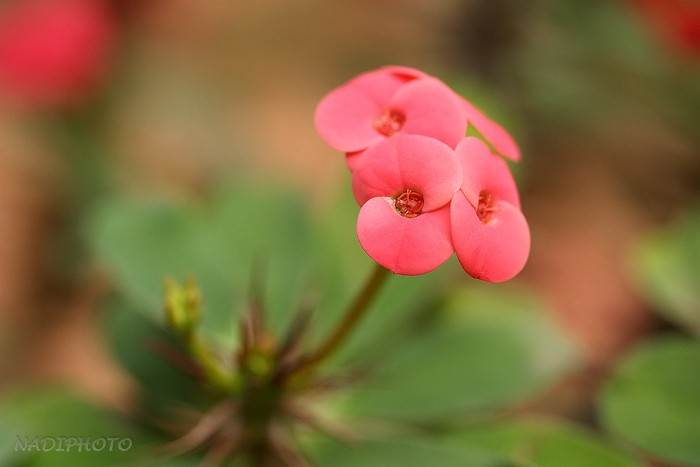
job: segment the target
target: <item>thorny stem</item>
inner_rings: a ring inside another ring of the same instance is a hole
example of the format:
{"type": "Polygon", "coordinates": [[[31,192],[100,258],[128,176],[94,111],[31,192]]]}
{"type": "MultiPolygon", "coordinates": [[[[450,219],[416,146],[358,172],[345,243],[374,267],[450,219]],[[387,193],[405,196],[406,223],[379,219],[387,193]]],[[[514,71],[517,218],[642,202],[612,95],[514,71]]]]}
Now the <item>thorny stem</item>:
{"type": "Polygon", "coordinates": [[[300,362],[293,372],[297,373],[307,371],[312,369],[336,350],[354,328],[357,323],[366,313],[369,309],[371,303],[381,289],[381,287],[389,275],[389,270],[377,264],[372,274],[367,281],[360,293],[352,303],[346,312],[342,320],[335,329],[321,345],[313,352],[300,362]]]}
{"type": "Polygon", "coordinates": [[[223,365],[215,351],[208,344],[197,331],[202,312],[200,291],[193,279],[189,279],[181,286],[171,278],[165,278],[165,311],[168,324],[180,337],[187,346],[192,359],[200,368],[207,382],[225,392],[230,392],[237,388],[238,382],[236,376],[223,365]]]}
{"type": "Polygon", "coordinates": [[[180,438],[164,446],[164,450],[171,455],[181,455],[197,447],[205,442],[227,423],[230,418],[235,414],[238,408],[231,400],[227,399],[213,407],[210,411],[206,413],[192,429],[180,438]]]}
{"type": "Polygon", "coordinates": [[[310,371],[340,347],[360,320],[368,311],[390,272],[378,264],[337,325],[317,348],[305,355],[298,356],[299,348],[310,320],[310,313],[300,314],[280,347],[265,332],[261,307],[254,306],[250,314],[241,322],[242,348],[238,355],[239,367],[237,372],[228,372],[214,351],[196,331],[200,313],[199,297],[193,290],[172,288],[167,295],[166,308],[169,323],[180,335],[209,384],[229,394],[235,394],[236,405],[228,399],[208,413],[183,437],[169,445],[172,452],[185,452],[207,444],[210,448],[205,461],[208,465],[218,465],[235,451],[246,453],[250,462],[256,466],[266,465],[273,457],[290,467],[308,467],[306,461],[283,434],[278,423],[280,413],[304,423],[308,426],[349,439],[349,434],[334,429],[287,398],[287,383],[293,376],[310,371]]]}

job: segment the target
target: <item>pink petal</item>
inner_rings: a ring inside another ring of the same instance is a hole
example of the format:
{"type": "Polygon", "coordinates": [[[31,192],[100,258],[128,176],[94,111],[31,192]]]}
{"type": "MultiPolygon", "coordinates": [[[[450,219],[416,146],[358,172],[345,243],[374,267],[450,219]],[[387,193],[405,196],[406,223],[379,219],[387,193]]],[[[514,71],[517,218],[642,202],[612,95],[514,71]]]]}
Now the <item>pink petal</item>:
{"type": "Polygon", "coordinates": [[[420,193],[424,200],[423,212],[432,211],[448,203],[459,189],[462,183],[462,169],[454,151],[440,141],[424,136],[403,134],[385,140],[367,149],[362,155],[362,164],[353,174],[353,192],[360,206],[374,197],[394,197],[408,189],[420,193]]]}
{"type": "Polygon", "coordinates": [[[408,82],[421,76],[421,72],[405,67],[392,66],[364,73],[333,90],[323,98],[316,109],[315,118],[315,125],[322,139],[334,149],[345,152],[353,152],[360,151],[385,138],[374,129],[374,121],[389,105],[392,98],[399,88],[408,82]]]}
{"type": "Polygon", "coordinates": [[[478,138],[470,137],[464,139],[457,147],[455,151],[462,165],[463,175],[462,191],[474,207],[478,205],[479,196],[482,191],[486,191],[501,200],[520,208],[519,196],[515,182],[509,168],[504,160],[492,153],[486,144],[478,138]]]}
{"type": "Polygon", "coordinates": [[[410,68],[390,66],[366,72],[359,75],[347,82],[346,86],[356,89],[369,97],[372,101],[383,109],[387,106],[391,98],[403,85],[416,78],[410,70],[410,68]]]}
{"type": "Polygon", "coordinates": [[[389,198],[378,197],[368,200],[362,207],[358,216],[357,233],[360,244],[367,254],[378,263],[397,274],[412,275],[424,274],[436,268],[448,259],[454,251],[450,236],[450,215],[449,204],[436,211],[424,213],[414,218],[407,218],[400,215],[393,206],[393,201],[389,198]]]}
{"type": "Polygon", "coordinates": [[[345,152],[359,151],[386,138],[374,129],[373,122],[388,104],[389,98],[383,103],[378,102],[362,90],[349,84],[337,88],[324,97],[316,108],[315,117],[315,125],[320,136],[328,145],[337,150],[345,152]]]}
{"type": "Polygon", "coordinates": [[[393,97],[390,107],[403,113],[407,119],[401,131],[405,134],[416,134],[430,136],[437,139],[454,148],[465,136],[467,125],[461,105],[461,99],[442,82],[433,78],[427,77],[422,79],[412,81],[401,87],[393,97]]]}
{"type": "Polygon", "coordinates": [[[462,109],[467,118],[468,122],[474,126],[494,148],[501,155],[515,161],[521,160],[521,153],[516,143],[508,132],[495,122],[487,117],[479,110],[466,100],[462,99],[462,109]]]}
{"type": "Polygon", "coordinates": [[[350,152],[346,153],[346,163],[351,173],[357,170],[360,164],[361,159],[361,155],[366,151],[361,149],[360,151],[350,152]]]}
{"type": "Polygon", "coordinates": [[[528,225],[521,211],[509,203],[501,201],[496,204],[498,210],[490,221],[484,224],[480,221],[474,208],[461,193],[457,193],[451,204],[452,238],[459,262],[467,273],[475,278],[491,282],[501,282],[511,279],[523,269],[529,255],[530,245],[530,233],[528,225]]]}

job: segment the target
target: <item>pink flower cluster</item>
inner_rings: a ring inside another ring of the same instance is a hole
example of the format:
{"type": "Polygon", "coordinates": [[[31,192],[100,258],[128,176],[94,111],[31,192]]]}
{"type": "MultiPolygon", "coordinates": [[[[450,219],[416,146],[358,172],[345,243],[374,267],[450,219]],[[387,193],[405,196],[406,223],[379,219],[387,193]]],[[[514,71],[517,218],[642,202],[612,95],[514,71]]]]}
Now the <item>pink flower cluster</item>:
{"type": "Polygon", "coordinates": [[[435,269],[455,253],[464,270],[473,277],[492,282],[506,281],[519,273],[524,266],[530,251],[530,231],[521,210],[518,192],[509,168],[501,156],[517,161],[521,156],[517,145],[506,131],[439,80],[413,68],[390,66],[360,75],[327,94],[318,105],[315,116],[316,127],[323,140],[335,149],[346,153],[346,159],[352,174],[352,189],[360,208],[357,225],[357,234],[361,246],[376,262],[397,274],[418,275],[435,269]],[[485,138],[465,137],[468,124],[472,126],[485,138]]]}

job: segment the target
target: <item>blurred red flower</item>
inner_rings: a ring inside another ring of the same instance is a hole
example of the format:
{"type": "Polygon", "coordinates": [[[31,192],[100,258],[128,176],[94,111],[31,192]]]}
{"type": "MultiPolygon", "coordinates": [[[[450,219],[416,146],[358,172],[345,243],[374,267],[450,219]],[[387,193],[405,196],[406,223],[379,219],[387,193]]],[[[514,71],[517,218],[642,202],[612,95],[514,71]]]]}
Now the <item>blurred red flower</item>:
{"type": "Polygon", "coordinates": [[[700,0],[633,0],[634,4],[639,8],[647,19],[663,38],[679,50],[690,55],[700,56],[700,0]]]}
{"type": "Polygon", "coordinates": [[[31,0],[12,2],[0,10],[0,94],[32,107],[58,107],[79,104],[89,96],[104,77],[110,65],[116,32],[116,25],[110,11],[104,3],[96,0],[31,0]]]}

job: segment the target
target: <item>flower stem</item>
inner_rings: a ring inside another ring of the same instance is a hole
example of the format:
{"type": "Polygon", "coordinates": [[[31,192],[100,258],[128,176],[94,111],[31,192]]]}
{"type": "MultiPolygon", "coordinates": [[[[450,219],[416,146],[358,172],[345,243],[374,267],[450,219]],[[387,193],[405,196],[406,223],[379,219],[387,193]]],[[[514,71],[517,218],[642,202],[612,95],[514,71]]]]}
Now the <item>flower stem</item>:
{"type": "Polygon", "coordinates": [[[372,301],[377,295],[386,279],[389,275],[389,270],[377,264],[372,274],[369,278],[360,292],[345,313],[340,323],[322,344],[313,352],[301,361],[293,372],[297,373],[310,370],[336,350],[343,342],[358,322],[366,313],[369,309],[372,301]]]}
{"type": "Polygon", "coordinates": [[[193,358],[201,367],[209,384],[227,393],[233,392],[239,388],[240,382],[236,376],[225,369],[212,349],[197,335],[188,340],[188,345],[193,358]]]}

